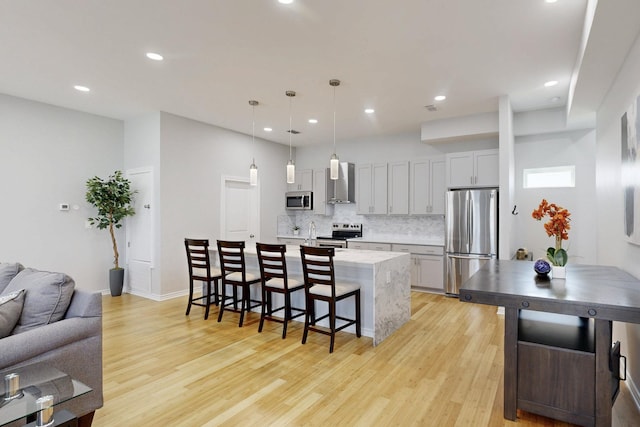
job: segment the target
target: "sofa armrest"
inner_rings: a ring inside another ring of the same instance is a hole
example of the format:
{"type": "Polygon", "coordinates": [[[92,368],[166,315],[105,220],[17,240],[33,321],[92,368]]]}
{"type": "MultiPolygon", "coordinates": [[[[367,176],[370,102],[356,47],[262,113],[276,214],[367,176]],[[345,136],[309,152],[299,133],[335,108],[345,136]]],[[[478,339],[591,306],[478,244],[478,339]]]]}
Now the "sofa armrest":
{"type": "Polygon", "coordinates": [[[102,321],[101,317],[82,318],[76,317],[60,320],[60,321],[0,339],[0,369],[14,366],[51,351],[90,337],[102,337],[102,321]]]}
{"type": "Polygon", "coordinates": [[[101,317],[102,313],[102,295],[97,292],[90,292],[80,289],[75,289],[69,306],[65,315],[65,318],[80,317],[101,317]]]}

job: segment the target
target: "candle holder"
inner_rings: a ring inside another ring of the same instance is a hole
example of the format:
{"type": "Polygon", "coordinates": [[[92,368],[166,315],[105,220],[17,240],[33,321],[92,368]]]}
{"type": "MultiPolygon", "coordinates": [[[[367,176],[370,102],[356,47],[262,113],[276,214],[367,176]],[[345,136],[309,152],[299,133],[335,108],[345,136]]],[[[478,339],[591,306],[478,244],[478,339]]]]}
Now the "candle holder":
{"type": "Polygon", "coordinates": [[[5,395],[4,400],[7,401],[23,397],[23,393],[20,389],[20,384],[19,375],[15,373],[11,373],[4,376],[5,382],[5,395]]]}
{"type": "Polygon", "coordinates": [[[36,402],[37,414],[36,427],[46,427],[52,425],[54,422],[53,413],[53,409],[54,397],[51,395],[47,395],[37,399],[36,402]]]}

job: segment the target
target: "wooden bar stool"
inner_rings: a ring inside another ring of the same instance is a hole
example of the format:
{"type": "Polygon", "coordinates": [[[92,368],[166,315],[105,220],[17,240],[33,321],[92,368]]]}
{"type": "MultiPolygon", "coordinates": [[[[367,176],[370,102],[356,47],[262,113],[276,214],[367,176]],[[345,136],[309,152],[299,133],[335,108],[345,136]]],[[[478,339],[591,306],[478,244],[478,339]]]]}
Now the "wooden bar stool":
{"type": "Polygon", "coordinates": [[[314,331],[330,336],[330,353],[333,352],[335,337],[335,333],[351,325],[355,325],[357,338],[361,335],[360,285],[351,283],[336,283],[333,264],[334,248],[324,248],[300,246],[305,286],[306,310],[305,323],[302,344],[306,343],[308,331],[314,331]],[[355,320],[335,315],[337,302],[353,296],[355,300],[355,320]],[[315,315],[315,301],[323,301],[328,303],[328,313],[318,318],[315,315]],[[325,318],[329,318],[329,330],[322,329],[316,326],[316,322],[325,318]],[[346,322],[338,327],[336,325],[336,319],[346,322]]]}
{"type": "Polygon", "coordinates": [[[185,238],[185,246],[187,255],[189,274],[189,297],[188,306],[185,315],[189,315],[192,304],[193,305],[205,307],[205,314],[204,319],[208,319],[210,304],[211,306],[211,284],[214,283],[214,303],[217,307],[219,303],[219,293],[218,284],[221,277],[221,271],[211,266],[210,258],[208,248],[210,242],[206,239],[193,239],[185,238]],[[194,281],[201,281],[207,284],[207,291],[200,297],[194,298],[194,281]]]}
{"type": "Polygon", "coordinates": [[[226,309],[228,310],[240,313],[239,327],[243,326],[244,314],[245,311],[249,312],[253,308],[261,306],[262,302],[250,299],[250,286],[259,283],[261,278],[251,273],[246,273],[244,251],[245,245],[245,241],[224,241],[218,240],[217,244],[221,270],[222,274],[222,289],[220,306],[218,318],[218,322],[220,322],[226,307],[233,306],[233,309],[226,309]],[[232,296],[226,296],[227,285],[232,286],[232,296]],[[238,310],[238,289],[241,289],[240,308],[238,310]]]}
{"type": "Polygon", "coordinates": [[[293,278],[288,278],[285,256],[286,249],[286,245],[279,245],[256,243],[257,254],[260,268],[262,295],[262,306],[261,317],[258,331],[262,332],[264,319],[282,323],[283,325],[282,338],[286,338],[287,326],[289,321],[305,314],[305,310],[291,306],[291,294],[304,289],[304,281],[293,278]],[[274,309],[272,306],[272,294],[274,293],[283,295],[284,301],[284,305],[274,309]],[[273,317],[273,314],[280,311],[284,311],[283,318],[273,317]],[[294,316],[292,311],[297,311],[294,316]]]}

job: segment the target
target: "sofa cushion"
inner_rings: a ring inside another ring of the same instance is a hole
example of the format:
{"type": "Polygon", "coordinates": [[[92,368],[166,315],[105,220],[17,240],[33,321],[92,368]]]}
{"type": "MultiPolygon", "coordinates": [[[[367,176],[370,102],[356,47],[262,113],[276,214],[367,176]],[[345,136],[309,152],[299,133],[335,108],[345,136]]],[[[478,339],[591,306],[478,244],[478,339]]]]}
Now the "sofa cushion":
{"type": "Polygon", "coordinates": [[[11,334],[19,333],[57,321],[63,318],[68,307],[74,290],[75,284],[72,278],[62,273],[49,272],[26,268],[17,274],[5,289],[5,293],[25,289],[25,299],[23,309],[19,321],[11,334]]]}
{"type": "Polygon", "coordinates": [[[19,263],[0,263],[0,293],[1,295],[9,283],[24,267],[19,263]]]}
{"type": "Polygon", "coordinates": [[[3,338],[9,335],[16,325],[20,317],[23,307],[25,291],[24,290],[20,290],[4,295],[0,296],[0,338],[3,338]]]}

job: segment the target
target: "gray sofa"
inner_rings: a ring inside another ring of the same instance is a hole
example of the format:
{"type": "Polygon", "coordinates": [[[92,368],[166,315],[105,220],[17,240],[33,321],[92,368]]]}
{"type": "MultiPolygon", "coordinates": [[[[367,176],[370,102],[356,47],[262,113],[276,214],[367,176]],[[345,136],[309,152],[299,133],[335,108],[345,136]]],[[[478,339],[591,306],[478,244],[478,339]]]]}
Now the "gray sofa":
{"type": "MultiPolygon", "coordinates": [[[[70,302],[62,318],[43,325],[21,328],[19,322],[11,335],[0,339],[0,372],[12,368],[42,362],[54,367],[92,388],[92,392],[56,406],[56,410],[63,409],[69,410],[79,417],[79,425],[90,426],[95,410],[103,406],[102,359],[102,298],[100,293],[93,293],[74,288],[73,280],[65,276],[71,281],[70,302]]],[[[27,286],[24,315],[29,298],[44,298],[36,294],[35,290],[27,286]]],[[[5,286],[4,293],[0,282],[0,296],[11,290],[11,283],[5,286]]],[[[24,282],[19,287],[24,288],[24,282]]]]}

